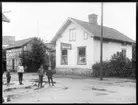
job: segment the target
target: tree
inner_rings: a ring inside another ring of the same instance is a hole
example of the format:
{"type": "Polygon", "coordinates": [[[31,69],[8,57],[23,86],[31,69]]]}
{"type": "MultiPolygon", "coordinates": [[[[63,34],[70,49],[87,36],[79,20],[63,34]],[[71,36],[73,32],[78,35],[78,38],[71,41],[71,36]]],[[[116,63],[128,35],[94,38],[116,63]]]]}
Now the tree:
{"type": "Polygon", "coordinates": [[[46,59],[48,55],[46,53],[47,48],[44,43],[40,38],[35,37],[32,41],[31,44],[31,50],[29,51],[22,52],[20,55],[21,61],[23,64],[24,65],[28,67],[32,65],[33,68],[35,65],[36,68],[34,69],[38,69],[38,66],[39,68],[41,64],[45,64],[45,61],[46,63],[48,59],[46,59]]]}

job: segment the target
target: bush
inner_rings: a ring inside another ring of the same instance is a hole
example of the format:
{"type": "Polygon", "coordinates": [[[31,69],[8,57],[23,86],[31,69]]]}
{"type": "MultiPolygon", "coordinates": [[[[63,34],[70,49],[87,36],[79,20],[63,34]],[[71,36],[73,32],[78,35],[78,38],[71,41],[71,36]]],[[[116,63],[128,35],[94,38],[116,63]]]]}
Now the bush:
{"type": "MultiPolygon", "coordinates": [[[[114,54],[113,55],[109,61],[103,61],[103,76],[108,77],[110,76],[115,77],[135,77],[135,68],[132,68],[132,60],[131,60],[128,58],[124,56],[122,52],[118,52],[114,54]]],[[[101,65],[100,63],[97,63],[93,65],[92,68],[93,71],[92,76],[98,77],[100,73],[100,69],[101,65]]]]}
{"type": "MultiPolygon", "coordinates": [[[[92,66],[93,71],[92,76],[97,77],[101,74],[100,73],[101,64],[97,62],[97,63],[92,66]]],[[[109,61],[104,61],[103,64],[103,75],[106,76],[109,74],[110,76],[109,72],[110,74],[110,68],[109,61]],[[107,75],[107,73],[108,73],[108,74],[107,75]]]]}

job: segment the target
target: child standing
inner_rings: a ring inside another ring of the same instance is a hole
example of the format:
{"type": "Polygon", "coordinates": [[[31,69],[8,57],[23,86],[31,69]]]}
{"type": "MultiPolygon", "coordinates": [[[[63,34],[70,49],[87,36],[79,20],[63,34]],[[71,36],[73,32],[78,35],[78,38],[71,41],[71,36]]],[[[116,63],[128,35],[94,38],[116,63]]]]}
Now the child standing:
{"type": "Polygon", "coordinates": [[[9,86],[11,78],[10,70],[7,70],[6,74],[7,80],[7,86],[9,86]]]}
{"type": "Polygon", "coordinates": [[[53,73],[50,67],[49,66],[47,73],[46,74],[48,79],[49,87],[50,85],[50,80],[52,82],[52,86],[54,86],[53,79],[53,73]]]}
{"type": "Polygon", "coordinates": [[[19,80],[19,84],[22,85],[23,83],[22,84],[24,70],[24,67],[23,67],[21,62],[20,61],[18,68],[17,69],[19,80]]]}
{"type": "Polygon", "coordinates": [[[40,87],[42,87],[43,80],[44,70],[43,65],[41,65],[37,72],[39,77],[38,85],[38,89],[40,87]]]}

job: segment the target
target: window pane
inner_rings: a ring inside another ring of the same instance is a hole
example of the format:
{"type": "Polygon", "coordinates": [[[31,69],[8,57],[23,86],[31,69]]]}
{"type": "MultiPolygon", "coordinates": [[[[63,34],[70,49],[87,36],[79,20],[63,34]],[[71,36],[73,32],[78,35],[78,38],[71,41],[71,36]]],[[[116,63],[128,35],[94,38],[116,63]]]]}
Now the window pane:
{"type": "Polygon", "coordinates": [[[75,29],[73,31],[73,40],[76,40],[75,29]]]}
{"type": "Polygon", "coordinates": [[[84,57],[79,57],[79,64],[85,64],[86,62],[86,58],[84,57]]]}
{"type": "Polygon", "coordinates": [[[126,49],[122,49],[123,56],[126,56],[126,49]]]}
{"type": "Polygon", "coordinates": [[[76,33],[75,29],[70,29],[69,32],[69,37],[71,41],[75,41],[76,39],[76,33]]]}
{"type": "Polygon", "coordinates": [[[61,60],[61,64],[67,64],[67,50],[62,50],[61,60]]]}
{"type": "Polygon", "coordinates": [[[70,30],[69,37],[70,35],[70,40],[72,40],[72,30],[70,30]]]}
{"type": "Polygon", "coordinates": [[[62,56],[61,61],[62,64],[67,64],[67,56],[62,56]]]}
{"type": "Polygon", "coordinates": [[[79,48],[79,56],[85,56],[85,48],[79,48]]]}
{"type": "Polygon", "coordinates": [[[62,50],[62,55],[67,55],[67,50],[62,50]]]}
{"type": "Polygon", "coordinates": [[[72,40],[72,31],[70,29],[70,40],[72,40]]]}
{"type": "Polygon", "coordinates": [[[87,39],[88,37],[87,33],[85,31],[84,33],[84,39],[87,39]]]}
{"type": "Polygon", "coordinates": [[[82,48],[79,48],[78,51],[79,51],[78,54],[79,54],[78,57],[78,63],[81,64],[86,64],[86,60],[85,51],[85,47],[82,48]]]}

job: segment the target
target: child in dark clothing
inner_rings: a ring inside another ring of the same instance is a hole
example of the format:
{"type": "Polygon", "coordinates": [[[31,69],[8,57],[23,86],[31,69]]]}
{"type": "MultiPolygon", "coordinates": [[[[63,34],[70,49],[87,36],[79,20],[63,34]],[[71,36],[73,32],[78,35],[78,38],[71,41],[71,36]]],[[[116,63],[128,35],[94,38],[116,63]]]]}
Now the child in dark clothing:
{"type": "Polygon", "coordinates": [[[9,85],[11,78],[10,70],[7,70],[6,74],[7,80],[7,87],[9,85]]]}
{"type": "Polygon", "coordinates": [[[41,87],[42,87],[43,80],[44,70],[43,65],[41,65],[37,72],[39,77],[38,88],[41,87]]]}
{"type": "Polygon", "coordinates": [[[53,79],[53,73],[51,69],[49,68],[46,74],[48,79],[49,87],[50,85],[50,80],[52,82],[52,86],[54,86],[53,79]]]}

